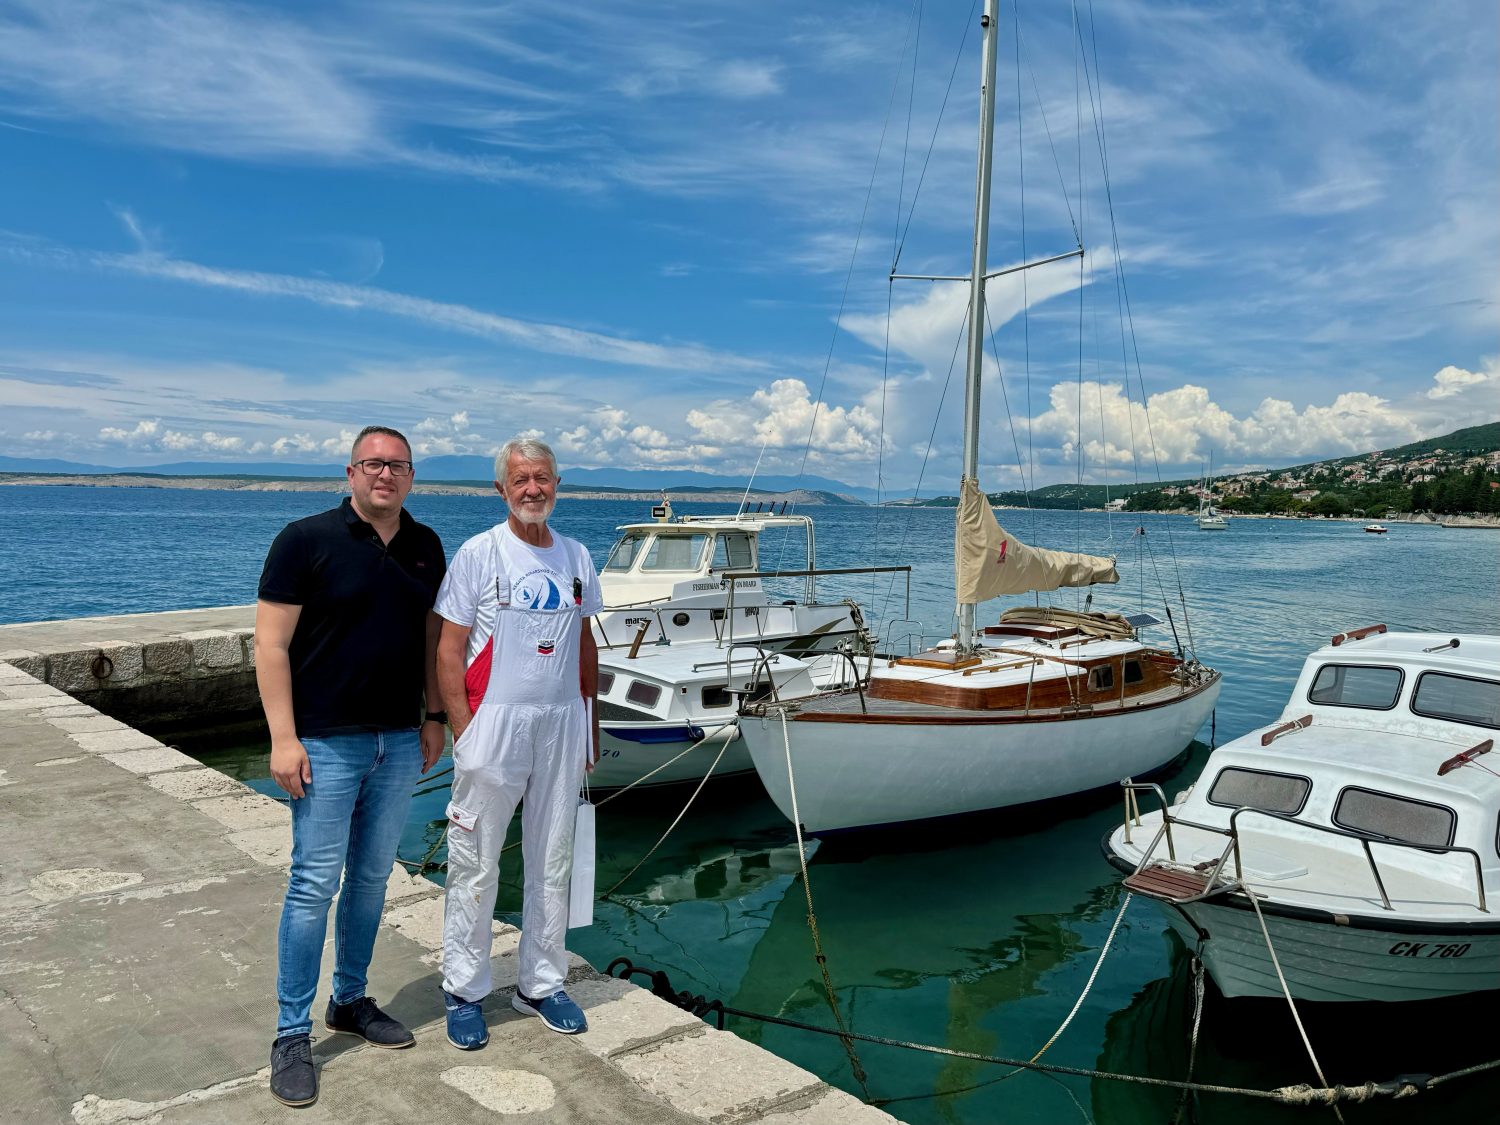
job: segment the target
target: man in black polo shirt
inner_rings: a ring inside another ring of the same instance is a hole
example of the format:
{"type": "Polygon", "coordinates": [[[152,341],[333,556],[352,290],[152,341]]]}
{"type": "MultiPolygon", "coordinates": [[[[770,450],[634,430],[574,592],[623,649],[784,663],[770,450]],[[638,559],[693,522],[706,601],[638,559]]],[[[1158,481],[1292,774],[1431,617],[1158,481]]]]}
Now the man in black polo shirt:
{"type": "Polygon", "coordinates": [[[317,988],[329,903],[342,884],[335,929],[335,968],[325,1024],[330,1031],[352,1033],[379,1047],[412,1046],[413,1035],[365,996],[366,974],[413,785],[443,752],[445,715],[435,710],[423,716],[424,698],[436,705],[435,649],[441,620],[430,612],[446,566],[439,536],[402,510],[414,476],[410,443],[396,430],[371,425],[358,434],[347,471],[351,495],[336,509],[291,523],[277,536],[268,555],[259,586],[255,638],[257,680],[272,739],[271,774],[292,799],[293,851],[278,941],[278,1028],[271,1056],[271,1094],[287,1105],[307,1105],[317,1099],[317,1077],[310,1054],[311,1007],[317,988]]]}

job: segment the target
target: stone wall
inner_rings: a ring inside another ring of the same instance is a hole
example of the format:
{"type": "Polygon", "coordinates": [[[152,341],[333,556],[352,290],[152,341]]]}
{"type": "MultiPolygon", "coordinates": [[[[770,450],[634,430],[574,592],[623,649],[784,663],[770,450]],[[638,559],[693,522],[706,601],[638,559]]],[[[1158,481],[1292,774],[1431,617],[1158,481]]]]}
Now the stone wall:
{"type": "Polygon", "coordinates": [[[254,676],[253,607],[222,609],[0,626],[0,660],[100,711],[134,725],[158,726],[196,720],[212,721],[259,712],[259,698],[254,676]]]}

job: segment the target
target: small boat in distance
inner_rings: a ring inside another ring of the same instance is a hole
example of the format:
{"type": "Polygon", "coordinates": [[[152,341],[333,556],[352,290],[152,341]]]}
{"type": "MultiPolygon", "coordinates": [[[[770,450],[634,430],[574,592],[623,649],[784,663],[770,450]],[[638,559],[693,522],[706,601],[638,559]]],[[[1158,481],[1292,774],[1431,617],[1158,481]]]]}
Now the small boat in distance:
{"type": "Polygon", "coordinates": [[[1213,478],[1212,473],[1212,452],[1211,450],[1208,470],[1200,485],[1199,492],[1199,510],[1194,522],[1200,530],[1227,530],[1228,524],[1227,519],[1215,506],[1212,501],[1211,487],[1213,478]]]}
{"type": "Polygon", "coordinates": [[[1105,857],[1125,874],[1124,887],[1153,901],[1190,948],[1197,948],[1209,973],[1226,997],[1280,997],[1284,985],[1294,999],[1317,1001],[1406,1001],[1500,990],[1500,857],[1495,836],[1500,817],[1500,772],[1487,761],[1500,725],[1500,636],[1391,633],[1376,625],[1338,635],[1308,657],[1280,720],[1215,749],[1197,782],[1169,806],[1159,786],[1125,781],[1126,820],[1103,840],[1105,857]],[[1142,814],[1137,799],[1154,793],[1162,807],[1142,814]]]}
{"type": "Polygon", "coordinates": [[[1378,523],[1365,525],[1363,529],[1366,533],[1377,534],[1388,534],[1388,528],[1378,523]]]}
{"type": "Polygon", "coordinates": [[[1196,522],[1199,530],[1227,530],[1228,525],[1227,520],[1205,497],[1200,497],[1200,506],[1196,522]]]}

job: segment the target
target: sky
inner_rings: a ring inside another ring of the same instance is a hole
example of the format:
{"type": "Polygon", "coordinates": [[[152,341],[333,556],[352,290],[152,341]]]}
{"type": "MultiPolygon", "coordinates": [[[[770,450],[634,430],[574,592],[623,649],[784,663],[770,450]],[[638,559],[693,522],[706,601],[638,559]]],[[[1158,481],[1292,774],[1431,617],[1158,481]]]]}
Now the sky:
{"type": "MultiPolygon", "coordinates": [[[[131,467],[187,460],[338,463],[356,429],[372,421],[408,431],[418,457],[487,453],[516,433],[543,436],[567,466],[819,474],[897,495],[954,493],[960,471],[965,286],[889,279],[890,272],[955,276],[970,269],[979,70],[977,9],[969,3],[619,2],[571,9],[552,0],[322,0],[316,4],[147,0],[0,0],[0,452],[131,467]]],[[[1084,249],[1085,255],[990,281],[979,476],[988,489],[1077,481],[1142,481],[1292,463],[1379,449],[1500,418],[1500,10],[1491,0],[1411,2],[1024,2],[1001,8],[990,270],[1084,249]]]]}

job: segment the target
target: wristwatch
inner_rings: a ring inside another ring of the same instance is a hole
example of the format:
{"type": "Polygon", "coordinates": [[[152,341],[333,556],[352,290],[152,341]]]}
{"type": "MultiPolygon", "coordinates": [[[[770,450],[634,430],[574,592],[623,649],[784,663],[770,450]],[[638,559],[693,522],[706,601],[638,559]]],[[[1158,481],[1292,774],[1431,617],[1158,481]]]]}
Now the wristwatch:
{"type": "Polygon", "coordinates": [[[425,713],[424,721],[429,722],[437,722],[446,726],[449,721],[447,711],[429,711],[425,713]]]}

